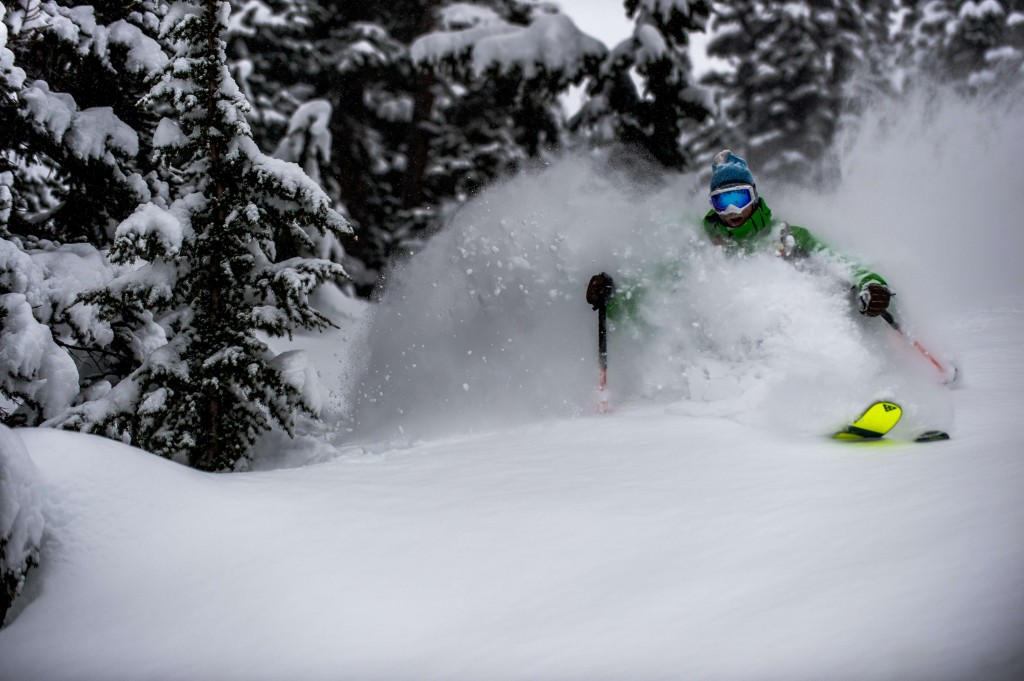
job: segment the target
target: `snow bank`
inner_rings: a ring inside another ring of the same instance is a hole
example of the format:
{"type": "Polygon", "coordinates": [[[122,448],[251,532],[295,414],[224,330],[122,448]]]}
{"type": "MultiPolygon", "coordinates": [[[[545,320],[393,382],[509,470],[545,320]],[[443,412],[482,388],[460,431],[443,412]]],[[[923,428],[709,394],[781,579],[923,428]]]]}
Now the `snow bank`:
{"type": "Polygon", "coordinates": [[[44,526],[40,497],[37,491],[38,474],[19,435],[0,423],[0,627],[4,622],[5,617],[13,601],[22,590],[25,578],[30,569],[38,565],[40,548],[44,526]]]}
{"type": "MultiPolygon", "coordinates": [[[[609,417],[561,419],[429,442],[409,448],[347,448],[330,462],[294,470],[238,475],[204,474],[102,438],[44,428],[19,431],[44,482],[47,560],[38,592],[0,637],[0,681],[59,680],[277,681],[296,677],[311,681],[345,678],[525,681],[539,679],[655,679],[1019,681],[1024,633],[1024,474],[1014,420],[1024,407],[1024,365],[1017,351],[1024,339],[1023,298],[1012,309],[979,308],[956,329],[976,368],[974,386],[959,392],[964,436],[931,445],[891,443],[861,446],[766,432],[718,418],[680,415],[657,403],[627,405],[609,417]]],[[[315,356],[326,366],[342,342],[327,337],[315,356]]]]}

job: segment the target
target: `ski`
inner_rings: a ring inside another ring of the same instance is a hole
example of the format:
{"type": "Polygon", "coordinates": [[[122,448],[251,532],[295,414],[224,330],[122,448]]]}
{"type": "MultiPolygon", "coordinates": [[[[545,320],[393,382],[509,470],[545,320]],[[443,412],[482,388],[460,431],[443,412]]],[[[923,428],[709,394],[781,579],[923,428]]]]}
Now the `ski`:
{"type": "Polygon", "coordinates": [[[921,433],[914,438],[914,442],[932,442],[948,440],[950,439],[950,435],[944,431],[936,430],[929,430],[921,433]]]}
{"type": "Polygon", "coordinates": [[[896,404],[890,402],[880,401],[869,406],[858,419],[833,435],[834,439],[845,440],[873,440],[881,438],[891,430],[899,421],[902,415],[902,409],[896,404]]]}

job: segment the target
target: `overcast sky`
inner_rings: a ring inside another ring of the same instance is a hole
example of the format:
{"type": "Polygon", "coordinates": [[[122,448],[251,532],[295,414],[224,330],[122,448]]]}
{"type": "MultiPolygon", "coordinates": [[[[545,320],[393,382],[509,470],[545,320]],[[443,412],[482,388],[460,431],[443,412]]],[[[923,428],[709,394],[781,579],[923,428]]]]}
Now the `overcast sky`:
{"type": "Polygon", "coordinates": [[[623,0],[556,0],[557,4],[561,6],[565,14],[569,15],[581,30],[605,43],[610,49],[629,35],[632,29],[632,23],[626,16],[623,0]]]}
{"type": "MultiPolygon", "coordinates": [[[[623,0],[555,0],[556,4],[560,5],[564,13],[570,16],[582,31],[602,41],[610,50],[632,33],[633,22],[627,18],[623,0]]],[[[691,35],[691,46],[690,55],[698,77],[711,68],[713,60],[709,60],[704,54],[705,35],[697,33],[691,35]]],[[[720,67],[725,68],[725,64],[721,62],[720,67]]]]}
{"type": "MultiPolygon", "coordinates": [[[[600,40],[610,49],[629,36],[633,29],[633,22],[627,18],[623,0],[554,0],[583,32],[600,40]]],[[[692,34],[691,39],[692,46],[690,53],[698,78],[711,67],[711,63],[702,52],[705,41],[703,34],[692,34]]],[[[564,102],[569,113],[575,112],[581,104],[582,90],[575,87],[564,102]]]]}

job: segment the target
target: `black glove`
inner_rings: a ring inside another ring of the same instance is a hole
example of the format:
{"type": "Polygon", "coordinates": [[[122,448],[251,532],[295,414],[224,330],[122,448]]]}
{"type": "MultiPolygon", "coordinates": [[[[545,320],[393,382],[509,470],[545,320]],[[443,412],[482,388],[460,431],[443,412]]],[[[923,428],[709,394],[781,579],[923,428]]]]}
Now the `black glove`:
{"type": "Polygon", "coordinates": [[[862,288],[858,295],[859,310],[861,314],[871,317],[879,316],[888,308],[892,294],[892,291],[886,286],[875,283],[870,283],[862,288]]]}
{"type": "Polygon", "coordinates": [[[592,277],[589,282],[586,293],[586,300],[596,310],[604,306],[611,297],[614,291],[614,284],[612,278],[603,272],[592,277]]]}

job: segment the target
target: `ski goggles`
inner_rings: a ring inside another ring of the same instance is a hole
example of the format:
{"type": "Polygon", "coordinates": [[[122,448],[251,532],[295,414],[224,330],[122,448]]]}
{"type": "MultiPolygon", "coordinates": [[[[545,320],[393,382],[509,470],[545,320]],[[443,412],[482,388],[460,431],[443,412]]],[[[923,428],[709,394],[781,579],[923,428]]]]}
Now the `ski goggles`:
{"type": "Polygon", "coordinates": [[[756,191],[752,185],[737,185],[712,191],[710,195],[710,202],[714,210],[718,213],[724,215],[740,213],[756,199],[756,191]]]}

